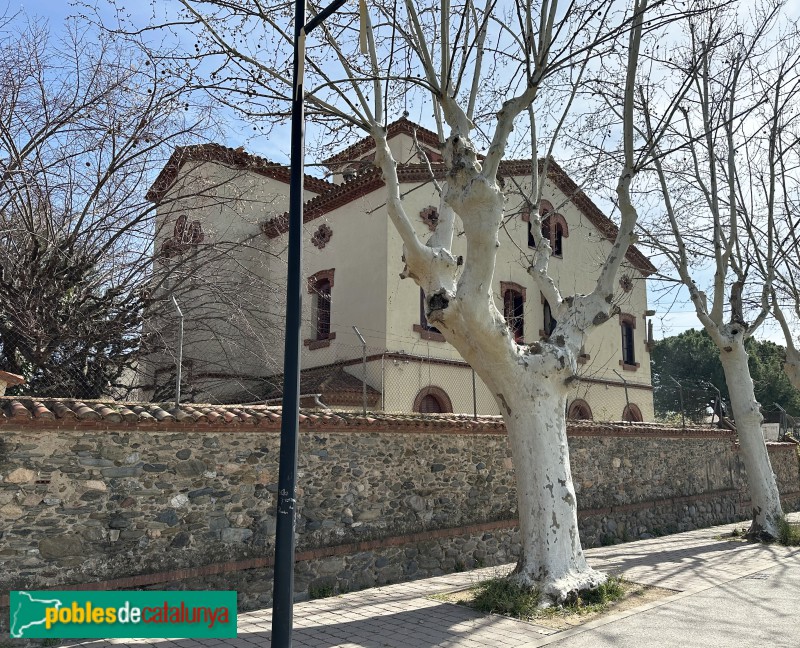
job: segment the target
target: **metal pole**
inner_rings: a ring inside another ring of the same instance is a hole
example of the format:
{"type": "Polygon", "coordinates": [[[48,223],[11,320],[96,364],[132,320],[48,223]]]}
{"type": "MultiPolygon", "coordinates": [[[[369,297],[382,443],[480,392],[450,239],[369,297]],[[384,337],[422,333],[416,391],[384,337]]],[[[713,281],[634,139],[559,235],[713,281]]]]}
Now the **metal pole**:
{"type": "Polygon", "coordinates": [[[366,369],[366,344],[365,340],[355,325],[351,326],[362,343],[362,367],[363,371],[362,376],[362,396],[363,414],[366,415],[367,411],[367,392],[366,369]]]}
{"type": "Polygon", "coordinates": [[[681,411],[682,421],[682,427],[686,428],[685,427],[685,417],[684,406],[682,385],[676,380],[671,376],[669,376],[672,381],[679,387],[679,399],[681,411]]]}
{"type": "Polygon", "coordinates": [[[174,295],[171,298],[179,316],[179,327],[178,348],[176,374],[176,385],[175,408],[179,407],[181,400],[182,365],[182,353],[184,334],[184,316],[174,295]]]}
{"type": "Polygon", "coordinates": [[[292,643],[295,541],[295,498],[298,444],[302,297],[301,287],[304,166],[304,130],[303,73],[305,50],[305,0],[297,0],[295,4],[294,65],[291,129],[291,157],[287,297],[284,360],[284,377],[278,487],[271,646],[278,648],[290,648],[292,643]]]}
{"type": "Polygon", "coordinates": [[[473,406],[473,416],[474,420],[477,420],[477,412],[476,389],[476,381],[475,372],[472,368],[472,384],[473,406]]]}
{"type": "Polygon", "coordinates": [[[295,499],[299,421],[302,291],[302,244],[304,165],[304,92],[303,87],[306,34],[346,1],[338,0],[317,15],[312,22],[306,25],[306,0],[296,0],[294,25],[293,84],[291,130],[291,156],[286,326],[284,356],[284,380],[278,486],[271,646],[275,648],[291,648],[293,613],[295,543],[295,499]]]}
{"type": "Polygon", "coordinates": [[[614,373],[622,380],[624,387],[626,402],[626,408],[630,416],[632,416],[632,413],[630,409],[630,405],[628,391],[628,387],[626,379],[621,375],[618,371],[614,370],[614,373]]]}

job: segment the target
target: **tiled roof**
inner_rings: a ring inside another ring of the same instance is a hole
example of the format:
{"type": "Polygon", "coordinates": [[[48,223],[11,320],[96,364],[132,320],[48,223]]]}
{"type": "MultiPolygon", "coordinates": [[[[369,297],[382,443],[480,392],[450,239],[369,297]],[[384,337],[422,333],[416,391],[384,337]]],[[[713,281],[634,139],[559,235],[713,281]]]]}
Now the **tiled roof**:
{"type": "MultiPolygon", "coordinates": [[[[170,403],[126,403],[102,401],[79,401],[67,399],[42,399],[15,397],[0,397],[0,437],[6,429],[19,427],[49,429],[86,427],[108,429],[144,427],[150,429],[233,428],[244,431],[248,429],[281,429],[281,408],[276,406],[246,405],[183,404],[175,410],[170,403]]],[[[473,416],[464,414],[420,414],[366,413],[303,409],[299,412],[302,429],[349,428],[403,432],[424,431],[458,434],[472,433],[491,434],[505,434],[505,426],[501,416],[473,416]]],[[[609,436],[695,438],[727,438],[734,442],[736,433],[726,429],[703,427],[676,428],[653,423],[569,421],[568,432],[571,436],[609,436]]]]}
{"type": "MultiPolygon", "coordinates": [[[[304,204],[303,213],[303,222],[307,223],[357,199],[373,192],[385,186],[380,168],[372,167],[349,181],[338,185],[331,185],[327,191],[311,199],[304,204]]],[[[618,230],[617,226],[600,209],[574,182],[552,158],[548,163],[548,178],[564,193],[598,230],[607,239],[613,241],[618,230]]],[[[430,181],[430,168],[424,164],[405,164],[397,166],[398,179],[402,183],[424,183],[430,181]]],[[[646,255],[633,245],[627,249],[626,258],[646,276],[657,271],[646,255]]],[[[499,170],[499,176],[521,176],[530,174],[530,161],[516,160],[502,161],[499,170]]],[[[288,212],[262,223],[262,230],[269,238],[274,238],[288,231],[288,212]]],[[[446,170],[443,164],[432,165],[432,169],[437,179],[444,179],[446,170]]]]}
{"type": "MultiPolygon", "coordinates": [[[[324,405],[350,405],[362,403],[363,387],[362,381],[344,370],[342,364],[301,370],[300,379],[300,395],[320,394],[324,405]]],[[[264,396],[265,400],[272,400],[280,397],[283,392],[283,375],[278,375],[267,379],[270,388],[264,396]]],[[[368,403],[373,406],[377,403],[381,393],[368,385],[367,390],[368,403]]]]}
{"type": "MultiPolygon", "coordinates": [[[[182,166],[188,161],[209,161],[218,162],[239,169],[246,170],[287,183],[290,181],[290,170],[287,166],[271,162],[263,158],[247,153],[241,149],[233,149],[218,144],[210,143],[206,144],[176,148],[169,160],[156,179],[146,195],[146,199],[156,203],[160,201],[175,181],[182,166]]],[[[304,188],[318,194],[329,190],[333,185],[328,182],[306,174],[304,182],[304,188]]]]}
{"type": "MultiPolygon", "coordinates": [[[[391,123],[386,126],[387,141],[402,133],[406,134],[412,137],[416,134],[417,139],[421,144],[425,144],[435,149],[440,149],[442,145],[437,134],[403,117],[391,123]]],[[[366,153],[376,147],[372,136],[367,136],[322,162],[328,166],[332,166],[345,161],[354,161],[359,159],[366,153]]]]}
{"type": "MultiPolygon", "coordinates": [[[[68,399],[42,399],[15,397],[0,397],[0,436],[4,427],[22,425],[27,427],[56,428],[89,426],[114,428],[143,426],[162,428],[190,428],[194,426],[280,428],[281,410],[280,406],[183,404],[176,410],[171,403],[126,403],[103,401],[79,401],[68,399]]],[[[369,414],[302,409],[299,420],[303,427],[321,428],[330,426],[363,428],[368,427],[397,429],[440,428],[454,432],[467,429],[498,430],[502,432],[504,427],[501,417],[482,416],[475,420],[469,415],[445,414],[428,415],[416,414],[369,414]]]]}

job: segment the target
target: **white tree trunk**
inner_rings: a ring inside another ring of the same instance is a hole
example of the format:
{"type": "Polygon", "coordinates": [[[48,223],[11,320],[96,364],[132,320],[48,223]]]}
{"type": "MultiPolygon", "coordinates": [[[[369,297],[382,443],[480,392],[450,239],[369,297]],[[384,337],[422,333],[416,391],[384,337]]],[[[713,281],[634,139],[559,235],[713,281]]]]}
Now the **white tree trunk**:
{"type": "MultiPolygon", "coordinates": [[[[611,301],[609,285],[619,263],[615,256],[604,264],[602,286],[591,295],[571,297],[566,304],[558,295],[552,295],[559,323],[550,341],[519,345],[513,340],[503,316],[494,305],[493,278],[505,198],[497,182],[483,175],[472,144],[457,134],[451,136],[443,151],[449,170],[445,194],[446,201],[462,221],[467,248],[462,272],[448,249],[421,245],[403,210],[395,167],[382,132],[376,130],[377,162],[382,168],[387,184],[387,209],[404,241],[405,268],[402,276],[412,277],[426,294],[426,316],[474,369],[494,395],[507,426],[517,479],[522,552],[514,577],[520,584],[540,590],[543,605],[563,603],[580,591],[596,588],[607,577],[589,567],[581,548],[577,522],[577,504],[570,471],[565,412],[568,382],[576,372],[576,359],[588,329],[608,319],[611,301]]],[[[613,250],[623,256],[632,223],[615,242],[613,250]]],[[[552,293],[558,293],[553,283],[537,279],[539,286],[552,293]]]]}
{"type": "Polygon", "coordinates": [[[730,345],[725,347],[720,354],[728,388],[737,432],[748,479],[751,498],[753,519],[749,535],[756,537],[769,536],[773,538],[777,536],[778,522],[783,515],[778,489],[761,428],[762,418],[759,404],[755,397],[753,381],[748,366],[748,356],[740,336],[729,341],[730,345]]]}
{"type": "Polygon", "coordinates": [[[505,404],[504,417],[512,450],[517,485],[522,552],[513,576],[521,585],[537,588],[543,595],[543,603],[563,603],[580,591],[596,587],[606,581],[606,576],[588,567],[578,533],[577,504],[570,467],[566,428],[566,387],[561,373],[548,376],[529,366],[526,379],[505,386],[502,402],[498,399],[501,409],[505,404]]]}
{"type": "MultiPolygon", "coordinates": [[[[568,382],[575,370],[573,347],[580,348],[580,343],[563,343],[564,337],[556,332],[557,342],[534,343],[529,347],[513,344],[500,314],[494,307],[470,310],[472,300],[462,300],[455,296],[444,310],[431,313],[439,326],[442,321],[450,322],[450,341],[471,365],[494,395],[507,427],[516,476],[522,552],[513,576],[521,585],[534,588],[542,593],[542,606],[565,603],[578,592],[594,588],[606,581],[606,576],[588,566],[580,542],[577,517],[577,502],[571,474],[566,429],[566,409],[568,382]],[[463,316],[465,310],[472,313],[469,318],[463,316]]],[[[574,329],[569,325],[575,314],[559,324],[568,333],[574,329]]]]}

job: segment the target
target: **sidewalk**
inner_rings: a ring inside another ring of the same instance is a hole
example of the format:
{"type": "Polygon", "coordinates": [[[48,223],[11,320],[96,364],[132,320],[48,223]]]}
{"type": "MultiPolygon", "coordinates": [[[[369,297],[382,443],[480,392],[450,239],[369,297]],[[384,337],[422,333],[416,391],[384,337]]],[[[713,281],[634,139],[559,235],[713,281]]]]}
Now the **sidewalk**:
{"type": "MultiPolygon", "coordinates": [[[[464,648],[553,646],[558,648],[647,647],[797,647],[800,643],[800,548],[760,545],[714,539],[744,524],[738,523],[647,540],[587,550],[588,560],[594,567],[639,583],[675,590],[674,595],[564,631],[558,631],[425,598],[432,594],[460,589],[508,570],[511,566],[489,568],[371,589],[335,597],[296,604],[293,643],[296,648],[421,648],[444,646],[464,648]]],[[[115,646],[148,644],[162,648],[247,648],[269,645],[271,610],[259,610],[239,615],[239,637],[231,640],[113,640],[115,646]]],[[[77,645],[99,648],[113,643],[102,641],[77,645]]],[[[788,517],[800,522],[800,512],[788,517]]]]}

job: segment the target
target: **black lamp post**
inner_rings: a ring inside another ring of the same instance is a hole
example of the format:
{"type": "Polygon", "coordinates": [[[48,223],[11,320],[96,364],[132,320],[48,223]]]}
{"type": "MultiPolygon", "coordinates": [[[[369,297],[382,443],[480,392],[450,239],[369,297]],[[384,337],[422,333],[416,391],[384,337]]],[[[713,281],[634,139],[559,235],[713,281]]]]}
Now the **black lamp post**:
{"type": "Polygon", "coordinates": [[[291,648],[292,636],[295,544],[295,497],[299,419],[302,289],[302,239],[304,172],[304,97],[303,86],[305,51],[305,37],[326,18],[342,6],[347,0],[336,0],[306,23],[305,0],[295,0],[295,26],[291,145],[290,207],[286,325],[284,363],[284,384],[280,451],[273,598],[273,609],[271,645],[275,648],[291,648]]]}

